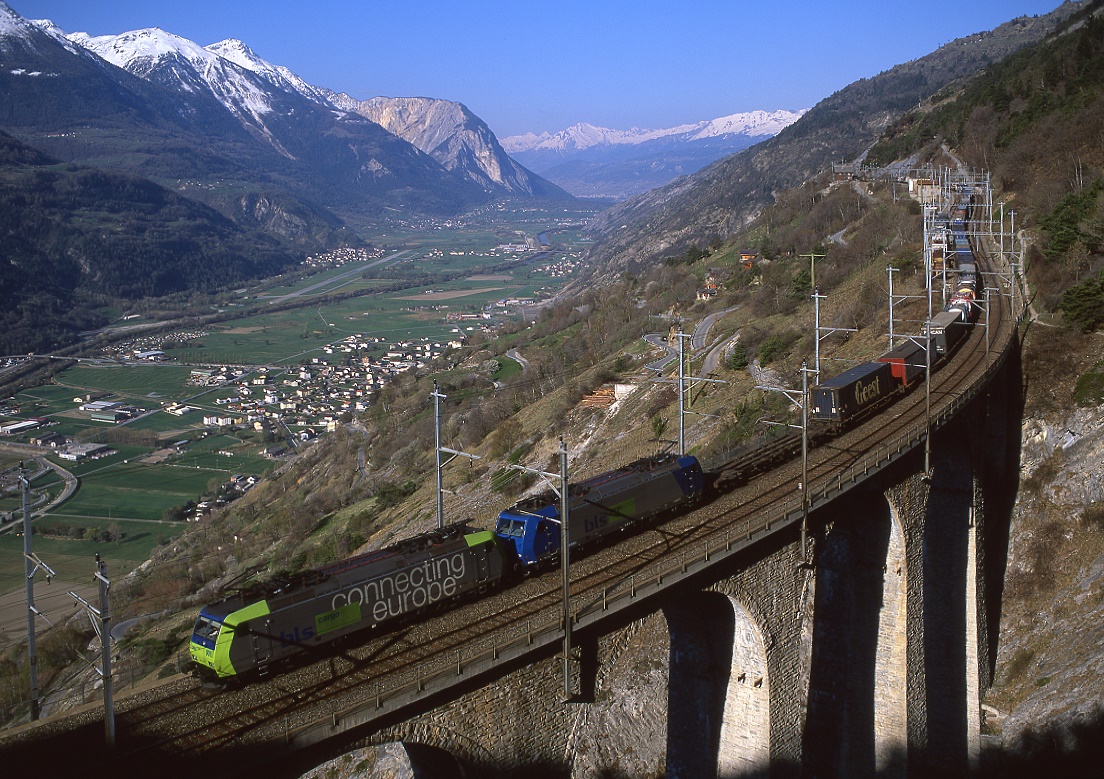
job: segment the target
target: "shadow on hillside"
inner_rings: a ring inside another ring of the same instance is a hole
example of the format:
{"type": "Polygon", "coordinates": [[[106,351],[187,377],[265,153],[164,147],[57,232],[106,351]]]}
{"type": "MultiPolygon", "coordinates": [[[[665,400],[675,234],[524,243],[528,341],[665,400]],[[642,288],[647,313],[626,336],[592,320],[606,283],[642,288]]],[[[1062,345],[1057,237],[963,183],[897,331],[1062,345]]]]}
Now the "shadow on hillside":
{"type": "MultiPolygon", "coordinates": [[[[0,750],[0,757],[7,765],[38,765],[56,775],[94,777],[147,776],[172,779],[242,771],[275,779],[296,779],[313,766],[293,756],[275,757],[272,747],[261,746],[226,750],[197,757],[163,750],[153,743],[121,743],[115,754],[108,756],[103,749],[103,723],[10,745],[0,750]]],[[[1029,730],[1013,749],[990,747],[983,752],[980,776],[1014,779],[1052,776],[1073,779],[1100,777],[1104,759],[1104,709],[1070,724],[1029,730]]],[[[484,744],[486,758],[477,765],[464,764],[437,747],[413,743],[409,745],[417,779],[450,779],[457,776],[514,779],[570,779],[573,773],[569,764],[539,760],[508,765],[489,756],[510,751],[509,743],[536,725],[532,722],[516,722],[503,717],[501,744],[484,744]]],[[[908,774],[920,776],[964,772],[965,766],[945,765],[937,754],[927,761],[922,754],[913,754],[910,761],[903,752],[887,756],[886,769],[873,775],[901,776],[901,766],[908,765],[908,774]]],[[[741,775],[747,777],[799,777],[805,773],[800,765],[784,760],[774,760],[769,770],[741,775]]],[[[608,766],[593,775],[604,779],[635,779],[617,766],[608,766]]],[[[314,766],[338,756],[315,751],[314,766]]],[[[361,736],[370,741],[370,732],[361,736]]]]}
{"type": "Polygon", "coordinates": [[[1007,564],[1012,519],[1020,483],[1022,421],[1025,407],[1027,386],[1022,363],[1022,343],[1015,338],[1006,365],[999,378],[1001,392],[991,394],[987,426],[987,443],[995,438],[1002,445],[989,447],[985,461],[984,477],[987,485],[985,492],[985,572],[984,591],[987,634],[990,638],[986,658],[988,677],[991,681],[996,679],[996,664],[1006,585],[1007,564]]]}

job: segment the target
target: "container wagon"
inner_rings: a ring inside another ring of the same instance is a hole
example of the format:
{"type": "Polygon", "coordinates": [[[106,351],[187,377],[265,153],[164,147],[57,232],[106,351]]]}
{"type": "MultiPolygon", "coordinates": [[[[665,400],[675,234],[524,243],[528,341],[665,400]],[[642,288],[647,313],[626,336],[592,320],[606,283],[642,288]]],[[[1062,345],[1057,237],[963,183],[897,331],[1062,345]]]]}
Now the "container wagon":
{"type": "Polygon", "coordinates": [[[842,424],[891,395],[898,388],[893,376],[893,368],[889,363],[873,362],[856,366],[812,388],[812,418],[842,424]]]}
{"type": "Polygon", "coordinates": [[[910,339],[907,339],[879,358],[878,362],[890,364],[893,376],[898,383],[903,386],[910,386],[924,375],[926,367],[926,351],[924,346],[910,339]]]}
{"type": "MultiPolygon", "coordinates": [[[[966,333],[966,326],[962,319],[962,312],[958,309],[953,309],[941,312],[933,317],[930,323],[930,335],[932,347],[937,355],[944,356],[952,352],[959,341],[966,333]]],[[[928,324],[925,324],[925,329],[928,330],[928,324]]]]}

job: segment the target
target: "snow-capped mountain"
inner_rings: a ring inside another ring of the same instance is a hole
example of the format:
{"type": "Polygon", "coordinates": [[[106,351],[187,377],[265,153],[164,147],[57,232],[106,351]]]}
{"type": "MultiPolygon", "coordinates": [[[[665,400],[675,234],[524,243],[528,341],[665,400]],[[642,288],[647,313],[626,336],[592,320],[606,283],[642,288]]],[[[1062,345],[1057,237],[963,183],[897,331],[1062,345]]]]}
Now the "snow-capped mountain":
{"type": "Polygon", "coordinates": [[[534,195],[554,194],[558,189],[524,168],[508,156],[489,127],[461,103],[439,99],[377,97],[364,101],[358,101],[344,94],[330,93],[329,100],[335,107],[354,112],[380,125],[428,154],[450,171],[455,171],[488,190],[503,189],[513,194],[534,195]]]}
{"type": "MultiPolygon", "coordinates": [[[[39,52],[52,50],[58,47],[70,54],[80,57],[87,55],[83,48],[78,46],[67,39],[65,33],[49,20],[28,20],[20,16],[0,0],[0,52],[6,55],[4,64],[8,64],[9,58],[20,58],[31,63],[39,52]]],[[[56,72],[37,70],[30,71],[16,68],[19,72],[13,75],[30,76],[57,76],[56,72]]]]}
{"type": "Polygon", "coordinates": [[[241,225],[266,230],[308,246],[328,241],[349,214],[361,220],[407,213],[454,214],[506,191],[488,192],[374,122],[351,112],[336,110],[293,74],[264,62],[240,43],[227,40],[207,48],[160,29],[139,30],[115,36],[66,35],[51,23],[26,21],[0,0],[0,128],[32,147],[69,163],[107,166],[115,172],[154,179],[215,208],[241,225]]]}
{"type": "Polygon", "coordinates": [[[800,118],[806,111],[763,111],[759,110],[663,129],[640,129],[618,130],[580,123],[556,133],[531,133],[503,138],[502,145],[516,160],[577,196],[622,199],[662,185],[679,176],[690,174],[722,158],[775,135],[800,118]]]}
{"type": "Polygon", "coordinates": [[[355,212],[358,218],[413,210],[451,214],[492,197],[512,195],[565,198],[567,194],[509,159],[485,124],[457,103],[415,100],[401,114],[402,128],[416,143],[384,127],[393,110],[369,120],[359,112],[360,102],[347,97],[335,103],[333,91],[309,84],[287,68],[265,61],[240,40],[230,39],[204,46],[156,27],[96,37],[83,33],[67,34],[48,21],[27,21],[0,1],[0,128],[44,151],[65,160],[95,164],[108,160],[115,169],[178,184],[229,216],[285,234],[298,230],[298,241],[325,234],[341,221],[328,210],[355,212]],[[326,225],[301,227],[320,216],[326,225]],[[429,109],[416,121],[417,105],[429,109]],[[288,208],[302,216],[290,219],[288,208]]]}
{"type": "Polygon", "coordinates": [[[285,67],[271,64],[258,56],[242,41],[235,39],[226,40],[204,47],[209,51],[263,78],[271,84],[285,90],[297,93],[306,98],[322,102],[326,102],[328,90],[311,85],[285,67]]]}
{"type": "MultiPolygon", "coordinates": [[[[148,28],[115,35],[91,37],[84,33],[74,33],[68,36],[70,40],[134,75],[174,90],[181,90],[187,93],[209,93],[230,113],[245,125],[260,132],[282,155],[292,156],[267,125],[267,115],[273,113],[275,104],[287,96],[285,86],[259,77],[257,73],[210,49],[158,28],[148,28]]],[[[228,51],[247,60],[241,49],[229,46],[228,51]]]]}
{"type": "Polygon", "coordinates": [[[508,153],[515,154],[537,149],[558,151],[565,154],[572,151],[580,151],[596,146],[627,145],[639,145],[662,139],[670,140],[695,141],[738,135],[754,138],[771,137],[800,118],[806,111],[789,111],[781,110],[770,112],[757,110],[664,129],[639,129],[621,130],[599,127],[586,123],[580,123],[554,134],[543,132],[539,134],[529,133],[502,139],[502,144],[508,153]]]}
{"type": "MultiPolygon", "coordinates": [[[[286,118],[308,111],[339,109],[338,118],[366,119],[429,155],[447,171],[491,194],[565,195],[509,158],[485,123],[459,103],[425,98],[374,98],[365,102],[309,84],[285,67],[266,62],[240,40],[228,39],[205,47],[154,27],[113,36],[91,37],[80,32],[66,37],[134,75],[192,95],[207,93],[251,131],[257,133],[283,155],[294,158],[303,154],[287,142],[286,118]]],[[[367,172],[375,175],[381,168],[373,165],[367,172]]]]}

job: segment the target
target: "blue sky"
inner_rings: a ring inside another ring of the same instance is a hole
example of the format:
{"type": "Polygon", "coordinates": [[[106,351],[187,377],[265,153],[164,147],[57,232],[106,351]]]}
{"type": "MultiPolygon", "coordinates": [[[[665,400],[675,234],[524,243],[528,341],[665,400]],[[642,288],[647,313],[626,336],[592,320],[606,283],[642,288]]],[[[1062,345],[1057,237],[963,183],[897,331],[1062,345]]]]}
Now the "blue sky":
{"type": "Polygon", "coordinates": [[[102,35],[155,26],[205,45],[227,38],[240,38],[265,60],[290,68],[309,82],[364,99],[375,96],[424,96],[461,101],[487,122],[497,135],[559,130],[580,121],[615,128],[663,128],[744,111],[807,108],[845,85],[928,53],[955,38],[990,29],[1015,17],[1048,14],[1060,0],[598,0],[533,1],[466,0],[199,0],[155,2],[148,0],[7,0],[25,18],[50,19],[65,31],[102,35]]]}

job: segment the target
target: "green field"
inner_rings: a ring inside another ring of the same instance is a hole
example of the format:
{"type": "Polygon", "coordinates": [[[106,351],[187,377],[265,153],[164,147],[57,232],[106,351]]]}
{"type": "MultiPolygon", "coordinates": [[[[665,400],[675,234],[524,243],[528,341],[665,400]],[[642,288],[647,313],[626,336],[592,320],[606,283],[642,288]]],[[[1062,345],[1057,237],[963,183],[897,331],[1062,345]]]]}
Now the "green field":
{"type": "Polygon", "coordinates": [[[50,513],[53,517],[97,517],[139,519],[160,519],[166,509],[196,499],[205,492],[210,480],[225,481],[230,476],[226,471],[175,465],[151,465],[130,461],[123,461],[88,472],[81,479],[81,488],[71,499],[50,513]]]}
{"type": "Polygon", "coordinates": [[[96,473],[123,463],[128,459],[140,457],[147,453],[148,449],[144,447],[131,445],[112,445],[111,449],[116,453],[105,457],[77,462],[53,459],[58,465],[79,478],[85,478],[96,473]]]}
{"type": "MultiPolygon", "coordinates": [[[[76,580],[89,576],[96,551],[110,561],[112,575],[124,574],[146,559],[157,544],[183,531],[185,525],[160,522],[165,509],[200,499],[212,481],[223,482],[232,474],[263,474],[275,464],[261,455],[262,437],[250,430],[234,435],[214,434],[201,427],[203,412],[222,408],[214,401],[238,394],[236,386],[213,389],[188,386],[190,363],[293,367],[317,357],[331,363],[345,359],[344,353],[326,354],[324,349],[354,334],[386,340],[367,356],[381,356],[389,343],[426,337],[436,341],[452,340],[457,326],[446,322],[447,313],[474,311],[506,297],[545,298],[567,282],[537,269],[564,255],[547,255],[538,263],[488,253],[495,246],[548,230],[560,246],[579,244],[581,232],[555,226],[566,219],[582,220],[594,210],[583,205],[577,212],[486,209],[481,226],[433,228],[372,237],[389,245],[387,255],[406,250],[403,256],[368,269],[373,260],[329,269],[289,282],[285,279],[250,290],[242,303],[262,306],[283,296],[300,293],[301,307],[219,323],[183,345],[163,347],[171,363],[137,365],[76,363],[56,376],[55,383],[22,392],[16,397],[14,418],[44,418],[51,422],[50,430],[78,440],[109,440],[115,455],[79,463],[55,461],[81,480],[76,494],[38,522],[85,527],[118,527],[125,535],[119,543],[36,538],[35,550],[64,576],[76,580]],[[126,424],[95,423],[76,407],[90,394],[152,410],[172,402],[186,402],[201,409],[180,417],[158,411],[126,424]],[[187,440],[185,449],[157,463],[146,461],[156,436],[159,447],[187,440]],[[397,284],[412,285],[407,289],[325,302],[324,294],[372,291],[397,284]]],[[[5,533],[1,537],[0,589],[22,586],[21,539],[5,533]]],[[[36,477],[34,486],[56,496],[64,484],[53,472],[36,477]]],[[[513,360],[502,360],[498,378],[507,378],[521,369],[513,360]]],[[[0,496],[0,512],[18,508],[19,496],[0,496]]],[[[16,464],[19,458],[0,458],[0,469],[16,464]]],[[[38,432],[15,437],[24,444],[38,432]]]]}
{"type": "Polygon", "coordinates": [[[104,391],[128,398],[147,408],[159,404],[161,400],[172,401],[184,399],[195,393],[195,388],[185,386],[190,370],[185,366],[162,364],[154,365],[98,366],[81,364],[68,369],[57,378],[58,383],[68,388],[70,402],[81,391],[104,391]]]}
{"type": "Polygon", "coordinates": [[[175,431],[181,431],[180,436],[185,438],[189,437],[191,431],[196,428],[203,428],[202,421],[203,415],[202,411],[194,411],[182,416],[178,416],[159,411],[127,423],[126,428],[133,430],[151,431],[160,434],[165,434],[175,431]]]}
{"type": "Polygon", "coordinates": [[[74,397],[78,394],[70,387],[55,385],[45,385],[23,391],[16,396],[16,403],[21,417],[47,416],[66,411],[70,411],[75,408],[74,397]]]}
{"type": "MultiPolygon", "coordinates": [[[[98,552],[109,563],[109,576],[117,577],[127,573],[146,560],[158,545],[182,533],[187,523],[135,522],[104,519],[81,519],[79,524],[86,527],[103,527],[116,526],[124,535],[121,541],[96,543],[91,541],[56,539],[38,535],[34,536],[34,549],[36,554],[58,573],[59,582],[48,585],[44,584],[42,575],[36,577],[36,588],[47,586],[66,586],[65,582],[89,581],[93,573],[95,556],[98,552]]],[[[0,534],[0,590],[8,591],[24,587],[23,539],[11,533],[0,534]]],[[[45,518],[35,522],[45,527],[60,521],[72,525],[79,523],[72,519],[56,520],[45,518]]]]}
{"type": "Polygon", "coordinates": [[[522,373],[522,364],[511,358],[505,357],[498,360],[499,366],[498,370],[494,373],[493,378],[498,381],[505,381],[515,377],[522,373]]]}

